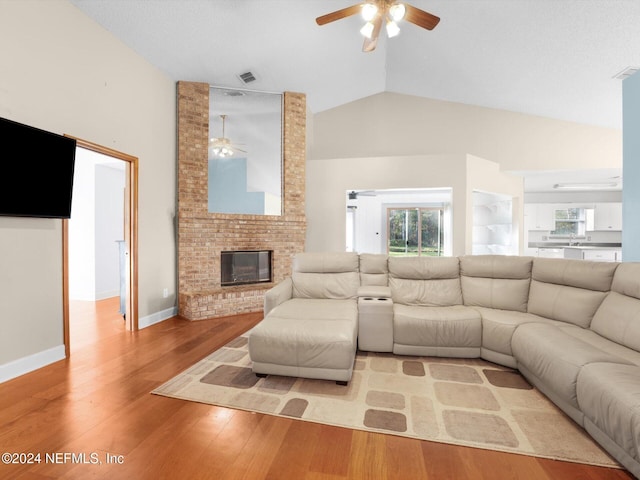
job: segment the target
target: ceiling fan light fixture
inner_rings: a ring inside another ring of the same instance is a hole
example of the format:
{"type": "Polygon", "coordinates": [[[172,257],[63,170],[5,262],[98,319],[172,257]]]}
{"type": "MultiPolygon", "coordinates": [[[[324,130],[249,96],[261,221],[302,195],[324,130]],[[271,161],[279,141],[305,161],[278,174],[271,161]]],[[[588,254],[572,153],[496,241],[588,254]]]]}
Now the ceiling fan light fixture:
{"type": "Polygon", "coordinates": [[[233,155],[234,153],[232,148],[228,139],[223,137],[224,138],[216,138],[212,139],[210,143],[212,150],[213,155],[220,158],[225,158],[233,155]]]}
{"type": "Polygon", "coordinates": [[[369,39],[371,39],[374,28],[374,24],[369,21],[360,29],[360,33],[365,37],[369,39]]]}
{"type": "Polygon", "coordinates": [[[405,15],[406,11],[405,5],[401,3],[397,3],[392,5],[389,7],[389,15],[394,22],[397,22],[403,19],[405,15]]]}
{"type": "Polygon", "coordinates": [[[400,29],[395,21],[387,21],[386,27],[387,37],[392,38],[396,36],[400,33],[400,29]]]}
{"type": "Polygon", "coordinates": [[[378,12],[378,6],[373,3],[366,3],[362,5],[362,16],[365,21],[370,22],[373,20],[378,12]]]}
{"type": "Polygon", "coordinates": [[[222,122],[222,137],[218,138],[212,138],[209,143],[209,146],[213,155],[220,158],[225,158],[234,155],[234,150],[229,139],[225,137],[225,125],[226,115],[220,115],[222,122]]]}

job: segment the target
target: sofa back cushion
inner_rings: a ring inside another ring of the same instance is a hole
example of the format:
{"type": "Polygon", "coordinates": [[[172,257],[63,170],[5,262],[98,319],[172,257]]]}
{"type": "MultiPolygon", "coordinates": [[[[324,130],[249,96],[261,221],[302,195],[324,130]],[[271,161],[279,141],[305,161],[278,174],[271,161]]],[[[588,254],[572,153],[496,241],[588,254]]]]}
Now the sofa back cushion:
{"type": "Polygon", "coordinates": [[[596,311],[603,301],[611,287],[613,276],[618,264],[613,262],[596,262],[580,260],[560,259],[534,258],[533,263],[532,278],[529,296],[528,312],[548,318],[574,324],[584,328],[588,328],[596,311]]]}
{"type": "Polygon", "coordinates": [[[526,312],[528,300],[533,257],[519,256],[489,255],[460,256],[460,267],[462,294],[465,305],[526,312]]]}
{"type": "Polygon", "coordinates": [[[388,256],[384,254],[368,254],[364,253],[359,255],[360,261],[359,269],[360,271],[360,281],[362,286],[388,286],[388,256]]]}
{"type": "Polygon", "coordinates": [[[462,295],[459,272],[459,259],[455,257],[389,257],[389,284],[391,288],[392,298],[395,303],[407,305],[439,306],[462,305],[462,295]]]}
{"type": "Polygon", "coordinates": [[[338,252],[336,253],[300,253],[295,256],[293,261],[292,284],[293,282],[292,295],[295,298],[338,299],[356,298],[360,282],[359,277],[359,261],[357,253],[349,252],[338,252]]]}
{"type": "Polygon", "coordinates": [[[594,315],[590,328],[600,335],[619,344],[626,346],[640,352],[640,263],[621,263],[616,270],[613,280],[611,290],[594,315]]]}

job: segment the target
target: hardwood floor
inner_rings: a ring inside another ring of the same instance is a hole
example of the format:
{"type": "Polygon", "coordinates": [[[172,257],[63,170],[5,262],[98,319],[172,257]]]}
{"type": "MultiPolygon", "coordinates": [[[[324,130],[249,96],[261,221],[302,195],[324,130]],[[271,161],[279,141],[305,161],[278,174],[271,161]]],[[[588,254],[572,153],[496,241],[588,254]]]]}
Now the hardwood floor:
{"type": "Polygon", "coordinates": [[[40,455],[40,463],[0,465],[0,479],[128,479],[135,480],[158,479],[221,480],[244,479],[402,479],[477,479],[575,480],[633,479],[625,470],[608,469],[409,439],[395,436],[363,432],[223,408],[151,395],[150,391],[257,323],[262,315],[256,314],[195,322],[174,318],[134,333],[121,328],[112,310],[101,316],[101,309],[111,307],[105,302],[82,311],[86,321],[92,318],[95,324],[72,334],[72,354],[70,358],[0,385],[0,451],[40,455]]]}

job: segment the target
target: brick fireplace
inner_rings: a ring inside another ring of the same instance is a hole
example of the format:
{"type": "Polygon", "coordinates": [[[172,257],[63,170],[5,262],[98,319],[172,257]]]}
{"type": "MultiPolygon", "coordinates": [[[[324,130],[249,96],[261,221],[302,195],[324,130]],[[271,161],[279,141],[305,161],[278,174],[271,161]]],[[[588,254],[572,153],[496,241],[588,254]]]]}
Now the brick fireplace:
{"type": "Polygon", "coordinates": [[[306,229],[305,206],[306,101],[305,94],[284,92],[283,112],[283,215],[277,216],[208,213],[208,182],[209,84],[179,81],[177,86],[178,104],[178,314],[190,320],[199,320],[236,314],[261,311],[263,307],[264,292],[290,274],[293,255],[304,250],[306,229]],[[221,253],[231,251],[271,251],[272,282],[226,286],[221,285],[221,253]]]}

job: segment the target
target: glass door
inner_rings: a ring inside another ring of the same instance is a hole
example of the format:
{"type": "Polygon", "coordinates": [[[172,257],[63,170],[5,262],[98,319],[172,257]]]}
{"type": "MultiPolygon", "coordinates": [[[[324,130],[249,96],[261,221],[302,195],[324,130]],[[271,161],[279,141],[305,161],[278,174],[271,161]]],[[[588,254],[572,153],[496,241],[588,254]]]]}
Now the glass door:
{"type": "Polygon", "coordinates": [[[430,209],[420,208],[421,228],[421,255],[434,256],[443,256],[443,251],[444,240],[443,217],[444,213],[442,209],[430,209]]]}
{"type": "Polygon", "coordinates": [[[443,252],[443,208],[430,208],[410,207],[408,208],[387,208],[387,224],[388,232],[387,253],[392,256],[418,256],[422,255],[433,256],[441,256],[443,252]]]}

